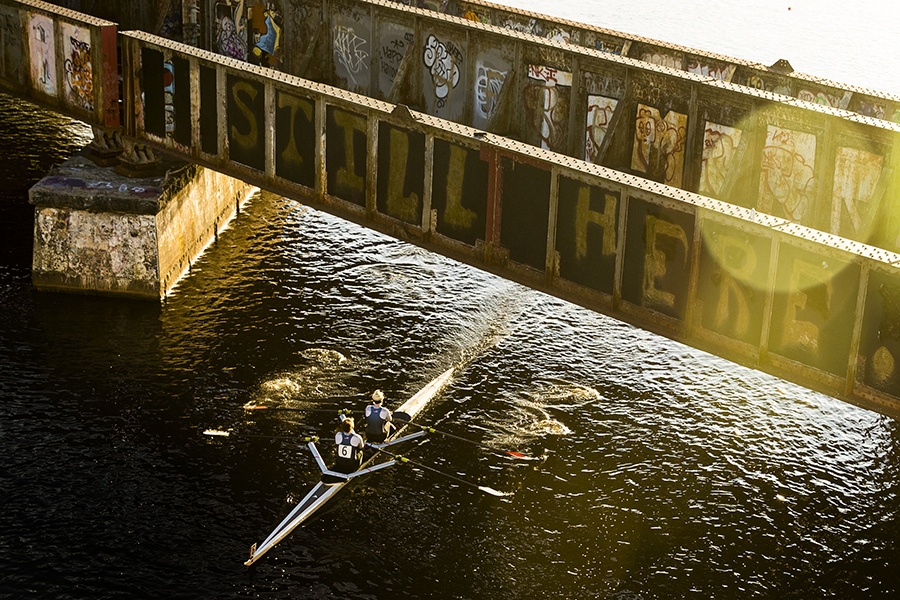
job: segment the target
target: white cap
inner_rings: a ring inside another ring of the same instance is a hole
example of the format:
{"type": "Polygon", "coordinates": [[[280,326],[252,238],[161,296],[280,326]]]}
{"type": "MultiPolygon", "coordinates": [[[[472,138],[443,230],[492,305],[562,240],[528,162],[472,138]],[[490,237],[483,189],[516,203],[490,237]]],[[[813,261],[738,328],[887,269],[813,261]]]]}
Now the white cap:
{"type": "Polygon", "coordinates": [[[384,398],[384,395],[381,390],[376,390],[372,395],[372,399],[374,403],[378,404],[382,402],[384,398]]]}

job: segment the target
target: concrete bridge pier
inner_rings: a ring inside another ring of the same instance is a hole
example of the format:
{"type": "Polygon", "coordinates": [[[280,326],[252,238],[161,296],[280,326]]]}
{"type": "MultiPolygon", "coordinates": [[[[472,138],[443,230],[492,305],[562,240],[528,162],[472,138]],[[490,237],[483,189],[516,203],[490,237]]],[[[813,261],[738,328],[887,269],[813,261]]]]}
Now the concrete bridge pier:
{"type": "Polygon", "coordinates": [[[158,301],[166,296],[188,270],[193,262],[237,213],[256,188],[241,181],[209,169],[153,153],[146,147],[127,143],[117,161],[111,161],[116,141],[107,136],[98,139],[81,153],[57,167],[29,190],[30,201],[35,207],[33,283],[41,290],[124,296],[158,301]]]}

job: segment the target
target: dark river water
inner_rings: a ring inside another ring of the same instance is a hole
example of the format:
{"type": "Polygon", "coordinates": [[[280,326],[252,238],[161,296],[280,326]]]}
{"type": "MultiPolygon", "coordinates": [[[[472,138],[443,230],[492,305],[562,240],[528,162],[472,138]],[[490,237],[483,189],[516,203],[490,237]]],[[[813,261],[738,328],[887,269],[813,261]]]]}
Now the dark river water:
{"type": "Polygon", "coordinates": [[[897,422],[680,345],[274,196],[256,196],[164,304],[35,292],[30,281],[33,211],[27,203],[28,186],[87,141],[84,126],[0,96],[0,501],[0,598],[429,598],[497,600],[541,598],[888,598],[900,594],[898,498],[900,433],[897,422]],[[329,435],[334,417],[318,412],[245,412],[248,401],[295,408],[362,409],[364,395],[381,387],[394,407],[446,368],[456,365],[457,376],[420,418],[436,427],[498,449],[515,449],[542,460],[516,463],[441,435],[403,450],[416,461],[514,495],[498,499],[431,472],[405,465],[349,485],[322,515],[287,538],[252,569],[242,566],[251,543],[261,541],[318,476],[315,463],[300,441],[254,435],[329,435]],[[233,431],[229,438],[203,436],[207,427],[233,431]]]}

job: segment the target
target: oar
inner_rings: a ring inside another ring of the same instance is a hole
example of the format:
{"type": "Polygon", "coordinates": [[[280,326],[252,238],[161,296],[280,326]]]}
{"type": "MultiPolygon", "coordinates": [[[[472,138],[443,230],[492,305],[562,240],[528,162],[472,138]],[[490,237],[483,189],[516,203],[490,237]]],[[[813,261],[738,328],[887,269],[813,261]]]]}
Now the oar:
{"type": "Polygon", "coordinates": [[[471,444],[480,447],[490,453],[507,458],[511,457],[520,460],[539,460],[535,457],[532,457],[517,451],[498,451],[482,443],[446,432],[438,430],[430,426],[416,423],[412,421],[400,419],[395,419],[397,422],[415,426],[429,433],[436,433],[453,439],[471,444]]]}
{"type": "Polygon", "coordinates": [[[222,430],[208,429],[203,432],[204,435],[215,437],[230,437],[232,436],[258,438],[281,439],[287,439],[300,442],[320,441],[318,436],[307,436],[303,437],[297,436],[275,435],[252,434],[231,432],[222,430]]]}
{"type": "Polygon", "coordinates": [[[404,456],[387,451],[382,448],[374,448],[378,451],[390,456],[399,464],[410,464],[450,479],[465,485],[476,488],[481,491],[497,497],[502,497],[511,496],[513,493],[505,493],[486,486],[479,485],[456,476],[442,471],[425,464],[410,460],[404,456]]]}
{"type": "Polygon", "coordinates": [[[337,409],[336,414],[334,409],[305,408],[283,407],[274,407],[265,405],[257,404],[251,401],[242,406],[245,411],[264,410],[298,412],[315,412],[335,414],[339,415],[352,413],[350,409],[337,409]]]}

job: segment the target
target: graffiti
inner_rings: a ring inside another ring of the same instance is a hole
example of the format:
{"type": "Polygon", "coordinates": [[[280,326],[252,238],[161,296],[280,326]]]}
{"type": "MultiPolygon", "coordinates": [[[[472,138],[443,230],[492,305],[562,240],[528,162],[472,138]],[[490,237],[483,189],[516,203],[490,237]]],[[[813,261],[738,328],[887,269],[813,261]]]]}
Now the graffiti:
{"type": "Polygon", "coordinates": [[[622,43],[618,42],[612,42],[600,39],[595,39],[594,48],[603,52],[616,55],[621,55],[624,47],[622,43]]]}
{"type": "Polygon", "coordinates": [[[568,117],[568,107],[560,95],[559,87],[571,87],[572,81],[572,73],[558,70],[549,66],[528,65],[528,77],[541,83],[528,85],[526,91],[526,105],[540,112],[540,125],[541,147],[546,149],[557,150],[564,148],[565,144],[565,127],[568,117]]]}
{"type": "Polygon", "coordinates": [[[847,91],[840,95],[833,94],[821,91],[815,92],[808,90],[802,89],[797,93],[797,98],[801,100],[817,104],[834,108],[845,109],[849,104],[851,97],[851,92],[847,91]]]}
{"type": "Polygon", "coordinates": [[[219,54],[243,61],[247,61],[247,25],[244,13],[244,0],[217,0],[215,9],[216,21],[216,48],[219,54]]]}
{"type": "Polygon", "coordinates": [[[64,49],[66,58],[64,65],[66,87],[65,92],[67,101],[72,105],[90,111],[94,109],[93,94],[93,77],[89,32],[64,24],[64,49]],[[86,40],[78,39],[83,36],[88,38],[86,40]]]}
{"type": "Polygon", "coordinates": [[[761,77],[756,75],[749,75],[743,84],[752,88],[779,94],[791,96],[791,92],[790,85],[768,82],[761,77]]]}
{"type": "Polygon", "coordinates": [[[713,64],[702,63],[696,59],[689,59],[686,71],[692,73],[722,81],[727,81],[733,68],[724,64],[712,63],[713,64]]]}
{"type": "Polygon", "coordinates": [[[579,186],[575,212],[575,259],[588,259],[589,237],[588,233],[591,225],[595,226],[603,232],[600,252],[602,256],[612,256],[616,254],[617,232],[617,212],[618,198],[614,193],[603,190],[602,211],[591,210],[591,189],[586,186],[579,186]]]}
{"type": "Polygon", "coordinates": [[[477,12],[470,7],[469,7],[461,11],[461,17],[466,20],[479,23],[486,24],[491,24],[489,14],[477,12]]]}
{"type": "Polygon", "coordinates": [[[159,36],[172,40],[181,41],[183,37],[183,19],[180,5],[177,8],[172,2],[167,7],[165,2],[157,2],[158,7],[157,10],[163,10],[167,11],[164,15],[157,30],[159,36]]]}
{"type": "Polygon", "coordinates": [[[679,253],[672,251],[672,247],[680,244],[682,253],[682,267],[687,266],[689,247],[688,236],[682,227],[676,224],[651,215],[646,216],[644,236],[645,242],[644,271],[642,285],[643,306],[660,309],[664,311],[675,308],[676,300],[675,294],[660,287],[659,283],[667,274],[669,261],[674,260],[679,253]],[[667,255],[667,251],[672,252],[671,256],[667,255]]]}
{"type": "Polygon", "coordinates": [[[596,95],[589,95],[586,123],[585,138],[585,149],[584,160],[593,163],[599,163],[601,148],[611,120],[619,100],[596,95]]]}
{"type": "Polygon", "coordinates": [[[752,295],[746,284],[752,281],[760,261],[755,249],[745,236],[736,235],[725,230],[717,231],[705,239],[715,263],[715,271],[712,278],[717,288],[716,292],[710,300],[712,306],[711,315],[714,328],[720,332],[729,331],[735,337],[744,340],[750,331],[753,312],[751,303],[752,295]]]}
{"type": "Polygon", "coordinates": [[[419,8],[435,11],[436,12],[445,13],[449,4],[449,0],[408,0],[405,4],[419,8]]]}
{"type": "Polygon", "coordinates": [[[788,293],[782,326],[783,330],[782,349],[791,349],[806,354],[808,358],[818,358],[822,345],[822,329],[819,325],[831,320],[830,312],[835,291],[834,275],[827,267],[827,263],[814,264],[798,258],[793,258],[788,293]],[[814,313],[816,322],[803,318],[802,315],[814,313]]]}
{"type": "Polygon", "coordinates": [[[475,102],[476,118],[480,121],[487,122],[491,117],[496,107],[500,92],[507,74],[507,71],[496,70],[479,63],[476,69],[475,96],[475,102]]]}
{"type": "Polygon", "coordinates": [[[631,168],[646,174],[655,180],[677,187],[681,187],[687,122],[687,115],[671,111],[663,118],[657,108],[638,104],[635,126],[635,134],[632,155],[631,168]]]}
{"type": "Polygon", "coordinates": [[[460,66],[463,60],[463,55],[452,43],[444,44],[431,33],[426,42],[423,54],[423,63],[430,71],[434,88],[434,94],[437,99],[437,108],[443,107],[451,89],[455,88],[461,76],[460,66]]]}
{"type": "Polygon", "coordinates": [[[336,26],[334,30],[334,50],[336,62],[344,67],[354,85],[358,84],[357,77],[361,72],[368,71],[367,61],[369,54],[363,47],[368,41],[358,36],[352,28],[343,26],[336,26]]]}
{"type": "Polygon", "coordinates": [[[857,111],[864,116],[880,119],[885,119],[887,112],[883,105],[869,103],[864,101],[859,104],[857,111]]]}
{"type": "Polygon", "coordinates": [[[163,65],[164,104],[165,106],[165,130],[167,135],[171,136],[175,130],[175,109],[174,105],[175,87],[175,80],[174,67],[171,61],[166,61],[163,65]]]}
{"type": "Polygon", "coordinates": [[[53,23],[49,18],[42,15],[32,14],[30,22],[31,37],[30,52],[30,61],[31,79],[37,90],[52,97],[57,94],[56,71],[56,55],[54,41],[54,30],[53,23]]]}
{"type": "Polygon", "coordinates": [[[543,31],[543,25],[535,19],[531,19],[525,23],[513,20],[511,17],[499,24],[500,26],[506,29],[517,32],[538,35],[542,35],[543,31]]]}
{"type": "Polygon", "coordinates": [[[163,191],[160,187],[149,185],[135,185],[127,182],[121,183],[105,181],[92,181],[73,177],[61,176],[49,176],[40,181],[41,186],[67,189],[71,188],[82,189],[113,191],[122,194],[128,194],[144,198],[155,197],[160,195],[163,191]]]}
{"type": "Polygon", "coordinates": [[[547,31],[544,37],[553,41],[568,43],[570,42],[570,33],[560,28],[554,28],[547,31]]]}
{"type": "Polygon", "coordinates": [[[381,47],[381,70],[389,79],[392,82],[398,73],[400,64],[406,53],[406,48],[414,42],[414,34],[411,32],[406,32],[402,38],[395,38],[390,40],[381,47]]]}
{"type": "Polygon", "coordinates": [[[275,8],[273,2],[256,2],[248,8],[252,47],[249,57],[249,61],[254,64],[270,68],[276,68],[282,63],[281,54],[282,18],[275,8]]]}
{"type": "Polygon", "coordinates": [[[877,200],[875,194],[881,175],[884,162],[884,156],[853,148],[839,147],[835,161],[832,210],[832,233],[858,239],[861,228],[873,215],[869,213],[875,209],[870,204],[877,200]],[[846,213],[846,221],[841,217],[846,213]]]}
{"type": "Polygon", "coordinates": [[[704,133],[704,144],[701,163],[701,178],[698,193],[717,198],[721,193],[731,165],[742,136],[742,130],[714,123],[707,122],[704,133]]]}
{"type": "Polygon", "coordinates": [[[678,70],[684,70],[682,58],[675,55],[658,52],[647,51],[641,56],[641,60],[657,65],[678,70]]]}
{"type": "Polygon", "coordinates": [[[779,216],[784,216],[796,222],[801,222],[804,216],[815,200],[817,182],[814,176],[816,138],[814,134],[793,131],[770,125],[767,130],[765,146],[762,153],[759,192],[759,210],[779,216]]]}

